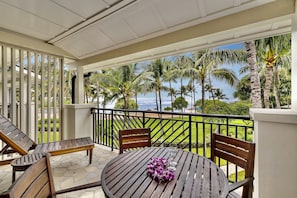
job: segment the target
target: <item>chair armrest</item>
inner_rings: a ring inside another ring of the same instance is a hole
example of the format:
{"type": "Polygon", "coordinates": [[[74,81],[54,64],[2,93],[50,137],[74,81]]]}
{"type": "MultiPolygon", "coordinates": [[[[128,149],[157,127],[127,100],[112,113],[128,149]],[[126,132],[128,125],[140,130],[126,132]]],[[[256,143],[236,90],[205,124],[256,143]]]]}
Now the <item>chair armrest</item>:
{"type": "Polygon", "coordinates": [[[244,186],[252,182],[254,178],[250,177],[249,178],[245,178],[245,179],[238,182],[233,183],[229,185],[229,192],[231,192],[235,190],[240,187],[244,186]]]}
{"type": "Polygon", "coordinates": [[[82,185],[72,187],[64,189],[57,191],[56,190],[56,194],[63,194],[69,192],[77,191],[79,190],[83,190],[89,188],[101,186],[101,181],[98,181],[94,182],[82,185]]]}

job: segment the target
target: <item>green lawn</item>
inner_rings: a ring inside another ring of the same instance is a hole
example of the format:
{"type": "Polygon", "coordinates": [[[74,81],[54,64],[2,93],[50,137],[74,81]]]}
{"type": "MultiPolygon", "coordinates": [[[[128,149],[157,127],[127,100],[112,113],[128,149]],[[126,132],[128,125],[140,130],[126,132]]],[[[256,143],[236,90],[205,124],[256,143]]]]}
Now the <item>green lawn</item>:
{"type": "MultiPolygon", "coordinates": [[[[245,177],[245,172],[243,171],[239,171],[238,174],[238,181],[240,181],[244,179],[245,177]]],[[[236,174],[234,173],[229,175],[229,180],[231,181],[235,181],[236,179],[236,174]]]]}
{"type": "Polygon", "coordinates": [[[44,119],[43,125],[44,127],[43,138],[43,142],[42,139],[42,135],[40,131],[41,131],[42,126],[41,119],[38,123],[38,131],[39,129],[38,137],[38,141],[39,143],[44,142],[46,142],[44,143],[51,141],[49,142],[58,141],[60,140],[60,132],[59,134],[60,128],[60,120],[58,119],[56,119],[56,137],[54,140],[54,123],[53,119],[50,120],[49,127],[51,132],[50,133],[50,140],[48,141],[48,119],[44,119]]]}
{"type": "Polygon", "coordinates": [[[38,141],[39,143],[44,142],[44,143],[49,142],[59,141],[60,139],[60,134],[58,131],[56,134],[56,139],[54,139],[54,132],[50,132],[50,141],[48,141],[48,132],[44,132],[43,135],[43,139],[44,139],[42,142],[42,135],[39,131],[38,136],[38,141]]]}
{"type": "MultiPolygon", "coordinates": [[[[169,118],[160,120],[159,118],[145,118],[145,126],[143,126],[142,120],[138,117],[129,117],[129,119],[123,116],[118,116],[113,122],[113,127],[117,130],[122,128],[137,127],[149,127],[153,133],[151,134],[154,143],[156,140],[179,144],[181,143],[185,144],[189,143],[190,135],[192,144],[197,143],[201,146],[204,142],[209,145],[211,137],[211,133],[220,131],[219,132],[223,134],[228,134],[234,137],[237,132],[237,138],[244,139],[246,133],[247,134],[247,138],[250,142],[252,139],[252,122],[247,123],[247,121],[239,119],[233,119],[228,121],[229,126],[227,130],[227,122],[226,118],[204,118],[200,116],[191,116],[191,126],[189,126],[189,116],[179,117],[169,118]],[[245,125],[250,127],[245,131],[245,125]],[[191,136],[190,133],[190,127],[191,129],[191,136]]],[[[111,120],[104,120],[103,126],[105,127],[101,133],[108,131],[110,132],[114,130],[111,129],[111,120]]]]}

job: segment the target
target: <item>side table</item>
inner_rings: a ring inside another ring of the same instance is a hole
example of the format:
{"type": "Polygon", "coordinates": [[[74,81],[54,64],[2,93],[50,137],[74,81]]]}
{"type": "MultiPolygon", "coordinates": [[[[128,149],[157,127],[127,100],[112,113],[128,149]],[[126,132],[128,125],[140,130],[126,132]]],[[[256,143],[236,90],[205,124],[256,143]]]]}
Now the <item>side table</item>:
{"type": "Polygon", "coordinates": [[[33,164],[42,158],[42,156],[46,153],[33,153],[31,154],[25,155],[19,158],[15,159],[11,162],[11,165],[13,169],[12,176],[12,182],[16,181],[15,180],[16,171],[24,171],[33,164]]]}

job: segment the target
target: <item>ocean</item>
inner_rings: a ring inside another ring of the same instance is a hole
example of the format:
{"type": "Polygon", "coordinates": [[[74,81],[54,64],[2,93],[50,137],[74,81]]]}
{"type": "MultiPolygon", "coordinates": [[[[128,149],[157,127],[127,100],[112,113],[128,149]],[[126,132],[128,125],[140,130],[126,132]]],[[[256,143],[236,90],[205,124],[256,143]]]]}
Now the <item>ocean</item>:
{"type": "MultiPolygon", "coordinates": [[[[155,93],[149,93],[145,94],[138,94],[137,103],[138,101],[138,110],[156,110],[156,104],[155,93]]],[[[168,92],[163,92],[165,91],[161,92],[162,106],[163,111],[165,107],[171,107],[171,103],[170,96],[168,96],[168,92]]],[[[230,88],[231,87],[227,87],[222,91],[227,95],[228,99],[222,101],[231,102],[235,101],[234,97],[233,96],[234,89],[230,88]]],[[[194,102],[190,96],[185,96],[185,98],[188,102],[188,106],[187,109],[193,108],[193,104],[192,103],[194,102]]],[[[114,108],[115,102],[107,104],[106,108],[114,108]]],[[[196,100],[201,99],[201,92],[200,89],[198,95],[196,92],[196,100]]],[[[209,93],[206,93],[205,95],[206,99],[210,99],[209,93]]],[[[221,81],[221,85],[222,87],[222,83],[221,81]]],[[[136,99],[134,98],[133,98],[134,100],[136,99]]]]}

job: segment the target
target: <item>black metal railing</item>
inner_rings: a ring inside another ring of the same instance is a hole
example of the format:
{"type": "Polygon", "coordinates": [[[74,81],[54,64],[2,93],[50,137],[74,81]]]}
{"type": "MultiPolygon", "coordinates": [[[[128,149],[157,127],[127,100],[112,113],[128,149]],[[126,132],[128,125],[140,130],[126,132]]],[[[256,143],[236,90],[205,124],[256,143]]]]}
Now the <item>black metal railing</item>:
{"type": "MultiPolygon", "coordinates": [[[[172,146],[184,149],[209,158],[210,154],[211,134],[215,132],[240,139],[252,141],[253,137],[253,121],[247,116],[223,115],[201,114],[166,112],[146,111],[133,110],[113,109],[92,108],[93,120],[93,142],[110,147],[112,149],[119,149],[118,138],[118,131],[122,129],[133,128],[150,128],[152,141],[152,146],[172,146]]],[[[236,167],[230,167],[227,162],[219,159],[218,166],[225,166],[227,175],[233,177],[232,181],[238,181],[238,173],[240,170],[236,167]]]]}
{"type": "Polygon", "coordinates": [[[135,128],[151,128],[152,145],[157,146],[161,145],[170,146],[174,146],[194,152],[204,156],[209,157],[210,153],[208,151],[211,138],[211,133],[215,132],[242,139],[249,141],[252,141],[253,129],[253,121],[247,116],[221,115],[205,114],[178,113],[170,112],[143,111],[132,110],[92,108],[93,120],[93,138],[95,142],[109,147],[118,149],[118,132],[120,129],[135,128]]]}

